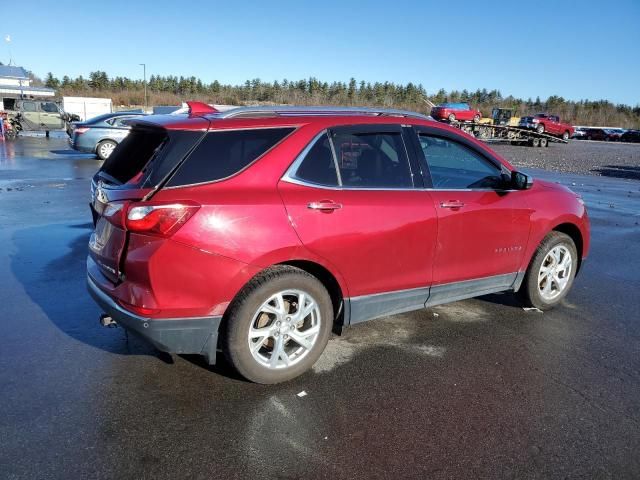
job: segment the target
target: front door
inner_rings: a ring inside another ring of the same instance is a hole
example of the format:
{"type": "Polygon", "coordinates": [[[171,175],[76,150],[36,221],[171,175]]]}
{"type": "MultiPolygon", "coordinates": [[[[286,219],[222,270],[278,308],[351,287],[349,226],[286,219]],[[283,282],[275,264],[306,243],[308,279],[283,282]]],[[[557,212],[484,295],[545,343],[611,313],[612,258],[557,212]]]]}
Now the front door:
{"type": "Polygon", "coordinates": [[[424,304],[428,296],[437,230],[436,211],[429,196],[415,188],[400,125],[369,125],[338,128],[322,134],[301,155],[290,171],[278,185],[292,224],[306,248],[340,273],[347,285],[351,308],[351,323],[416,308],[424,304]]]}
{"type": "MultiPolygon", "coordinates": [[[[458,293],[461,298],[472,292],[477,295],[487,291],[509,288],[513,284],[527,244],[529,234],[531,210],[523,203],[523,191],[506,190],[505,168],[468,142],[461,141],[451,134],[447,135],[424,129],[418,131],[419,142],[428,168],[430,191],[438,217],[438,235],[433,274],[433,285],[451,285],[439,290],[454,298],[458,293]]],[[[437,302],[439,291],[434,287],[430,303],[437,302]]]]}
{"type": "Polygon", "coordinates": [[[48,130],[52,130],[59,129],[63,128],[64,124],[59,110],[57,105],[53,102],[42,102],[40,105],[40,123],[42,128],[48,130]]]}

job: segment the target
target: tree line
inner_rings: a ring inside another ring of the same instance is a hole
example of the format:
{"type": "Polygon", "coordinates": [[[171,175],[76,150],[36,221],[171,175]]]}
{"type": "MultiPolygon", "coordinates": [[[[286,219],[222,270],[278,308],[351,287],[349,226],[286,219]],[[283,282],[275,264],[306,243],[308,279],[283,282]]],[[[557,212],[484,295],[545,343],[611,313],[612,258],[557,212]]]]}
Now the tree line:
{"type": "MultiPolygon", "coordinates": [[[[197,77],[150,75],[147,84],[149,105],[174,105],[186,100],[197,100],[211,103],[235,105],[264,104],[335,105],[372,106],[407,109],[428,113],[430,109],[428,101],[436,104],[447,102],[467,102],[488,117],[494,107],[511,108],[520,116],[544,111],[559,115],[566,121],[575,125],[594,125],[640,128],[640,105],[632,106],[613,103],[607,100],[589,100],[571,101],[555,95],[543,100],[538,97],[525,99],[502,95],[499,90],[478,89],[474,91],[441,89],[436,92],[427,92],[421,84],[359,81],[353,78],[346,82],[335,81],[330,83],[313,77],[307,79],[266,82],[257,78],[239,85],[223,84],[216,80],[207,84],[197,77]]],[[[119,76],[111,77],[104,71],[93,71],[86,78],[81,75],[75,78],[64,75],[61,80],[49,72],[43,82],[45,86],[58,90],[61,95],[74,95],[108,97],[117,105],[142,105],[144,101],[144,81],[119,76]]]]}

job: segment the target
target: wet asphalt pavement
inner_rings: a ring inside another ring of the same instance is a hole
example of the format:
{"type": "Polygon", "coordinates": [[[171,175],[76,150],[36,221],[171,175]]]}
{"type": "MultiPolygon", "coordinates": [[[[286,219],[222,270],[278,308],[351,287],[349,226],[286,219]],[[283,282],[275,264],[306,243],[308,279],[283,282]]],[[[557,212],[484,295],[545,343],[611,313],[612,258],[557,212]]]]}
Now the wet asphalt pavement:
{"type": "MultiPolygon", "coordinates": [[[[104,329],[98,325],[99,310],[86,293],[84,260],[90,228],[89,179],[99,164],[91,157],[50,153],[67,147],[63,138],[23,138],[0,147],[0,479],[112,478],[640,478],[640,180],[533,171],[537,177],[555,179],[582,193],[589,208],[593,231],[591,255],[564,304],[550,313],[525,312],[509,294],[495,295],[369,322],[331,339],[326,352],[311,372],[283,385],[263,386],[241,381],[224,364],[208,368],[197,357],[165,356],[120,329],[104,329]]],[[[518,164],[518,157],[533,154],[524,146],[503,154],[518,164]]],[[[544,155],[571,153],[551,146],[544,155]]]]}

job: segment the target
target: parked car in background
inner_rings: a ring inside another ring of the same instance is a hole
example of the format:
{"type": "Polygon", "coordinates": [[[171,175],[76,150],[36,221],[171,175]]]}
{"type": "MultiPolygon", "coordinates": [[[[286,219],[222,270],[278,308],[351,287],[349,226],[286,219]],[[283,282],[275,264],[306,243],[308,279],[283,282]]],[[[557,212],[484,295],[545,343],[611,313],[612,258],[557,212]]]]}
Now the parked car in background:
{"type": "Polygon", "coordinates": [[[68,123],[79,119],[77,115],[69,114],[63,111],[58,104],[52,101],[45,100],[25,99],[4,99],[4,107],[8,116],[8,119],[17,135],[22,131],[44,131],[48,134],[50,131],[63,129],[68,123]]]}
{"type": "Polygon", "coordinates": [[[608,135],[603,128],[587,128],[585,132],[585,139],[588,140],[607,141],[608,135]]]}
{"type": "Polygon", "coordinates": [[[124,123],[125,121],[144,116],[143,112],[129,112],[104,113],[85,122],[77,122],[72,124],[69,133],[71,147],[76,150],[88,153],[95,153],[99,159],[104,160],[108,158],[119,143],[129,134],[130,126],[124,123]]]}
{"type": "Polygon", "coordinates": [[[583,200],[564,185],[534,179],[516,169],[486,145],[459,130],[412,112],[342,107],[245,107],[221,113],[196,103],[190,115],[158,115],[134,119],[131,133],[93,176],[91,206],[94,223],[87,262],[87,288],[105,313],[100,320],[105,325],[117,324],[137,332],[163,351],[201,355],[214,364],[219,348],[242,376],[259,383],[275,383],[294,378],[310,368],[321,355],[332,332],[367,320],[500,291],[518,291],[525,305],[548,310],[563,301],[589,249],[589,222],[583,200]]]}
{"type": "Polygon", "coordinates": [[[574,127],[568,124],[561,122],[560,117],[543,113],[539,113],[534,116],[528,116],[522,117],[518,125],[521,128],[533,130],[540,134],[544,133],[562,138],[564,140],[569,140],[574,132],[574,127]]]}
{"type": "Polygon", "coordinates": [[[638,130],[627,130],[626,132],[622,134],[620,140],[624,142],[640,143],[640,131],[638,130]]]}
{"type": "Polygon", "coordinates": [[[578,140],[585,139],[586,137],[586,133],[587,127],[578,126],[574,126],[574,132],[571,138],[574,139],[578,140]]]}
{"type": "Polygon", "coordinates": [[[622,129],[613,129],[605,128],[604,131],[607,135],[608,136],[604,139],[607,141],[620,141],[622,134],[626,131],[622,129]]]}
{"type": "Polygon", "coordinates": [[[481,111],[472,108],[466,103],[445,103],[432,108],[431,115],[435,120],[446,120],[450,122],[457,121],[470,121],[479,122],[482,117],[481,111]]]}

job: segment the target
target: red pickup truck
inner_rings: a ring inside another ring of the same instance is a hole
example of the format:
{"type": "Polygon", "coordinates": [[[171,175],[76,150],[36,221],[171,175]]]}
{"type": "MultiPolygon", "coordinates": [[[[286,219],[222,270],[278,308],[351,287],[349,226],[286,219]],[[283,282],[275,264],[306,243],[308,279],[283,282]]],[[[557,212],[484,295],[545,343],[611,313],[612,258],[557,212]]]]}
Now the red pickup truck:
{"type": "Polygon", "coordinates": [[[519,127],[534,130],[540,134],[544,133],[555,136],[560,137],[564,140],[568,140],[574,133],[574,127],[565,123],[561,122],[559,117],[555,115],[549,115],[541,113],[534,116],[528,116],[520,118],[519,127]]]}

